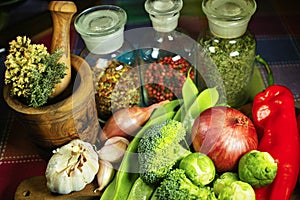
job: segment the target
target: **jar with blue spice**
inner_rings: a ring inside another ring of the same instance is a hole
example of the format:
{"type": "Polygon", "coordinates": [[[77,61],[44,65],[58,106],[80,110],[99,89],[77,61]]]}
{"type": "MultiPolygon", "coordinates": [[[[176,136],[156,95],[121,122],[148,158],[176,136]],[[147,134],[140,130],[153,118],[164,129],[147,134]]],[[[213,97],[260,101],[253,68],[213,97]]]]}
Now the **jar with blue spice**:
{"type": "Polygon", "coordinates": [[[233,107],[238,107],[244,104],[248,99],[248,91],[249,83],[251,79],[253,71],[255,58],[256,41],[254,36],[247,28],[251,17],[254,13],[256,9],[256,2],[253,0],[203,0],[202,5],[203,12],[206,14],[208,20],[209,30],[201,35],[199,38],[199,43],[203,48],[205,52],[208,56],[206,61],[203,61],[206,67],[205,62],[214,62],[215,67],[201,68],[201,65],[198,69],[204,77],[208,86],[217,86],[220,94],[220,101],[224,102],[233,107]]]}

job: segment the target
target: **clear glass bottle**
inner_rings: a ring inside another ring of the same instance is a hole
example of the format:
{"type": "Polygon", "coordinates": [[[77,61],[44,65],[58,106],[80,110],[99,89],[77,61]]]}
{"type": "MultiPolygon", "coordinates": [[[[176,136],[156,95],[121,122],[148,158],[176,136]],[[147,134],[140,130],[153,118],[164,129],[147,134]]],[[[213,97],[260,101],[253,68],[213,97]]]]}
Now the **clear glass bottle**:
{"type": "Polygon", "coordinates": [[[143,89],[144,103],[147,105],[159,102],[165,100],[172,100],[181,97],[182,86],[190,70],[190,77],[194,80],[194,72],[193,67],[196,61],[196,57],[194,53],[197,51],[198,44],[195,40],[181,32],[176,31],[181,10],[183,6],[183,0],[146,0],[144,5],[146,10],[149,14],[150,19],[153,26],[143,29],[143,37],[138,41],[139,57],[139,65],[141,69],[141,74],[143,89]]]}
{"type": "Polygon", "coordinates": [[[76,31],[80,34],[85,44],[85,47],[79,56],[83,57],[88,63],[92,70],[94,79],[96,104],[98,112],[99,118],[104,121],[108,119],[115,110],[135,105],[139,105],[141,100],[139,85],[139,76],[133,66],[135,56],[135,52],[131,44],[124,38],[124,29],[127,19],[127,13],[121,8],[114,5],[101,5],[86,9],[77,16],[74,22],[76,31]]]}
{"type": "Polygon", "coordinates": [[[244,104],[248,99],[248,86],[253,72],[255,56],[256,42],[254,35],[248,30],[248,23],[250,20],[256,9],[256,4],[255,0],[203,0],[202,5],[203,12],[206,14],[208,20],[209,30],[200,36],[199,43],[207,54],[209,58],[209,62],[213,62],[215,64],[215,68],[199,69],[204,76],[207,83],[212,86],[222,84],[223,87],[219,87],[219,91],[222,102],[226,102],[233,107],[238,107],[244,104]]]}

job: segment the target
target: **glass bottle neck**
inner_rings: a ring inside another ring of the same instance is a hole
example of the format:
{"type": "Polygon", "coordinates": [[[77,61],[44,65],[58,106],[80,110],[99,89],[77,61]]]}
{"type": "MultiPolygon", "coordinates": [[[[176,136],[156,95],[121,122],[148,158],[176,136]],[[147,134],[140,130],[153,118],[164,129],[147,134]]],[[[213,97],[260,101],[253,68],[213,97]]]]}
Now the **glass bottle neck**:
{"type": "Polygon", "coordinates": [[[162,32],[156,31],[154,36],[154,40],[159,44],[166,43],[164,42],[169,42],[176,41],[176,39],[178,36],[178,35],[177,31],[173,30],[166,32],[162,32]]]}
{"type": "Polygon", "coordinates": [[[174,14],[176,15],[170,16],[154,16],[150,15],[150,17],[152,24],[153,27],[156,31],[164,33],[170,32],[176,29],[178,24],[178,20],[180,15],[179,13],[174,14]]]}

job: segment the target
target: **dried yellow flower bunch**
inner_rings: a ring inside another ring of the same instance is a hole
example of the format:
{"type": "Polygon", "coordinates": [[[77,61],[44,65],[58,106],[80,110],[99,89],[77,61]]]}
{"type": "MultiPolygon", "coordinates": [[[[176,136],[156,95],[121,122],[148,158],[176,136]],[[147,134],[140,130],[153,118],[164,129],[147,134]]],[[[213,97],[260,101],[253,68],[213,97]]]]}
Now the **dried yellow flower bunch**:
{"type": "Polygon", "coordinates": [[[11,94],[20,97],[24,102],[30,106],[37,107],[45,104],[53,91],[55,84],[60,82],[65,75],[64,71],[67,67],[63,64],[57,62],[63,52],[58,50],[52,54],[48,53],[47,48],[42,44],[31,44],[31,40],[25,36],[18,36],[17,38],[9,43],[10,47],[8,55],[5,62],[6,69],[5,74],[5,84],[11,84],[11,94]]]}

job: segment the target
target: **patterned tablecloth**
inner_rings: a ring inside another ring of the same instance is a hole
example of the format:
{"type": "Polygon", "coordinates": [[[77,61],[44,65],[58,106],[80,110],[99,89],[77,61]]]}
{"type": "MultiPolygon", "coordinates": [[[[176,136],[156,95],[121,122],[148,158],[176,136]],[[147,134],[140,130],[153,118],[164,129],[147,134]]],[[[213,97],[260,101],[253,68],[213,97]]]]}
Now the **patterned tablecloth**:
{"type": "MultiPolygon", "coordinates": [[[[257,53],[267,60],[271,67],[274,73],[275,83],[285,85],[291,89],[296,99],[300,100],[300,5],[300,1],[294,0],[280,1],[264,0],[262,1],[257,1],[257,10],[252,19],[249,25],[250,30],[255,34],[257,41],[257,53]]],[[[1,91],[0,104],[0,199],[6,200],[13,199],[15,190],[22,180],[30,177],[44,174],[47,163],[40,152],[32,143],[27,133],[26,127],[23,126],[17,121],[13,112],[4,102],[2,93],[3,89],[4,63],[6,52],[0,54],[0,91],[1,91]]],[[[196,39],[200,31],[204,30],[207,24],[202,12],[199,0],[184,0],[184,6],[180,20],[179,25],[185,31],[192,37],[196,39]]],[[[127,29],[150,25],[148,17],[143,7],[143,1],[130,0],[126,1],[111,1],[107,0],[101,2],[104,4],[118,4],[126,10],[128,15],[127,29]]],[[[71,49],[73,54],[79,54],[83,46],[83,42],[71,26],[71,49]]],[[[49,31],[33,39],[35,42],[50,45],[51,35],[49,31]]],[[[261,69],[263,79],[266,83],[266,73],[261,69]]]]}

